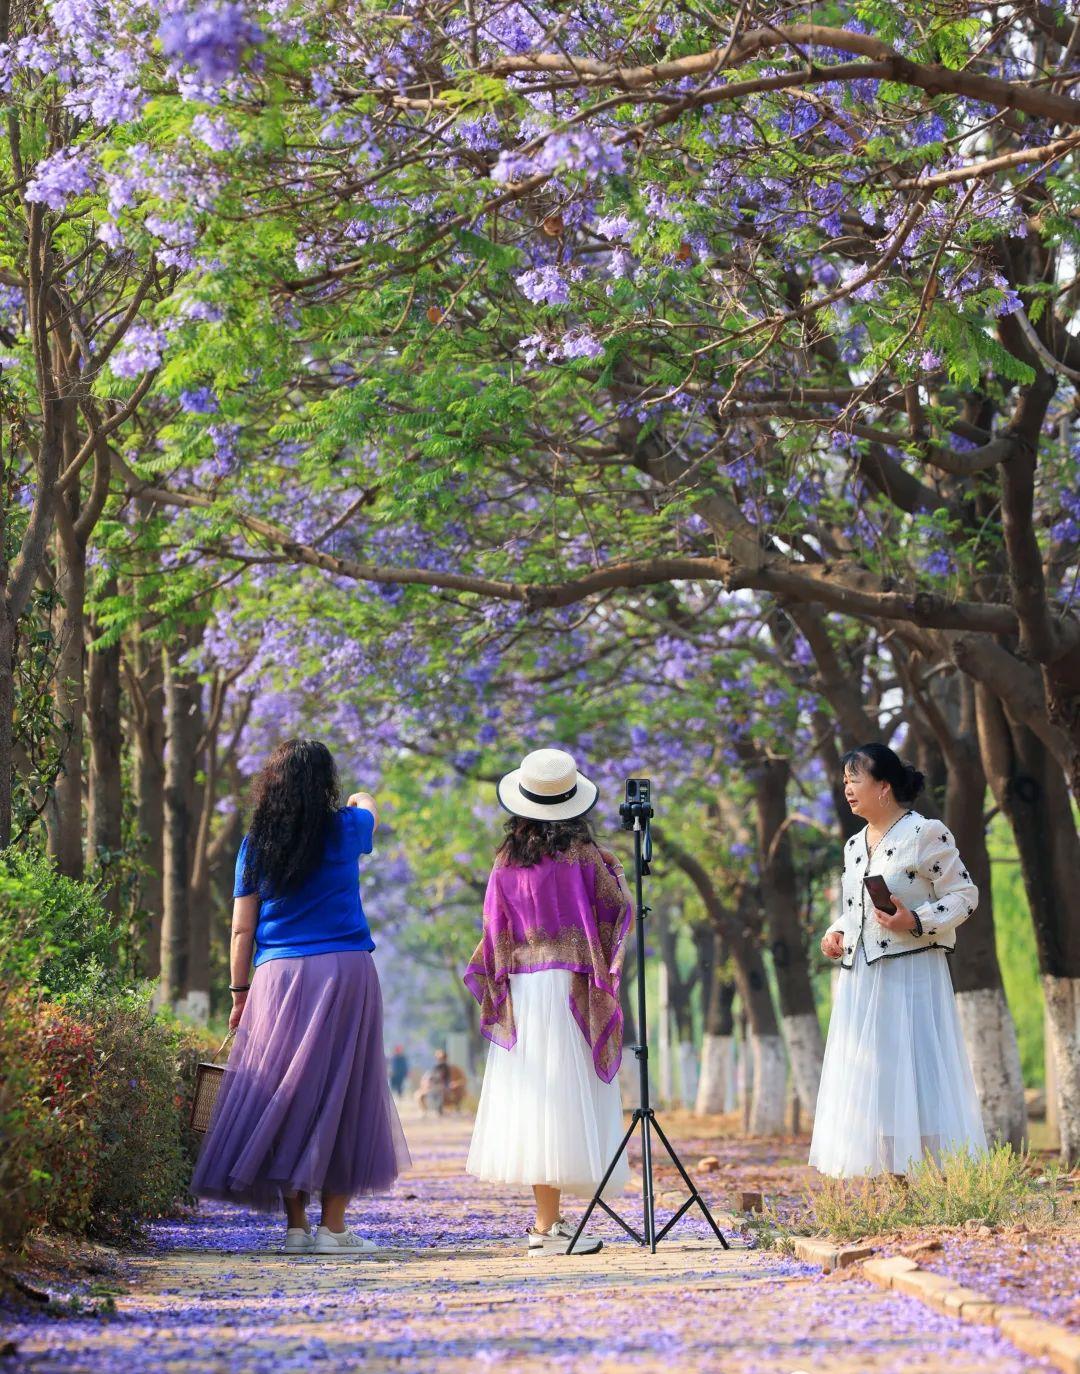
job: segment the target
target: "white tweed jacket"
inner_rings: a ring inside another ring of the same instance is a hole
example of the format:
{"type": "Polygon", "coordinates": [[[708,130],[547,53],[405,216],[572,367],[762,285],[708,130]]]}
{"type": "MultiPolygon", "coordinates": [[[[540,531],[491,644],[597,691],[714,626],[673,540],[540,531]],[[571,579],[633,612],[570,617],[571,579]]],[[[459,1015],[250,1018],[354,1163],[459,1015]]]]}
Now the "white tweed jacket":
{"type": "Polygon", "coordinates": [[[868,856],[866,827],[845,844],[839,916],[828,928],[845,935],[841,966],[850,970],[861,944],[867,963],[936,948],[954,949],[956,928],[974,912],[979,894],[944,823],[910,810],[888,830],[868,856]],[[875,919],[873,903],[862,882],[868,874],[881,874],[890,889],[918,918],[920,930],[900,933],[887,929],[875,919]]]}

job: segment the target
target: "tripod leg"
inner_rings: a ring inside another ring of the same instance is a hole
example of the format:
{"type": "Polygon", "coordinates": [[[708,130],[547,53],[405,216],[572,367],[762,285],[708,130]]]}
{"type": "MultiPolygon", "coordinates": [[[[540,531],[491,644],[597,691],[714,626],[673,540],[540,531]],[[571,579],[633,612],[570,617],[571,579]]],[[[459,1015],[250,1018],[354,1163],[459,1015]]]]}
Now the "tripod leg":
{"type": "Polygon", "coordinates": [[[593,1212],[601,1200],[601,1196],[616,1165],[627,1146],[637,1123],[639,1111],[635,1110],[619,1146],[611,1160],[603,1177],[590,1202],[568,1247],[567,1253],[572,1254],[575,1246],[583,1232],[593,1212]]]}
{"type": "Polygon", "coordinates": [[[642,1149],[644,1228],[645,1236],[651,1252],[655,1254],[656,1246],[655,1207],[650,1126],[652,1119],[651,1111],[642,1113],[642,1149]]]}
{"type": "Polygon", "coordinates": [[[687,1206],[696,1201],[713,1231],[724,1249],[730,1249],[727,1241],[708,1208],[698,1189],[690,1177],[659,1123],[653,1116],[652,1123],[667,1153],[677,1169],[684,1183],[692,1195],[687,1206]]]}

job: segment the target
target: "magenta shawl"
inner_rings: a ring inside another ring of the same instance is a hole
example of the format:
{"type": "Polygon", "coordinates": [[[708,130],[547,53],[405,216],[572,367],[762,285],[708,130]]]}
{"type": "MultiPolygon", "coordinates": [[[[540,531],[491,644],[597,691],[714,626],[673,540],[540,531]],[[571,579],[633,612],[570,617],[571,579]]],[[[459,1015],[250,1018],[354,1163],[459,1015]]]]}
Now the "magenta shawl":
{"type": "Polygon", "coordinates": [[[510,1050],[517,1039],[508,975],[562,968],[572,973],[570,1008],[591,1049],[596,1074],[605,1082],[612,1082],[621,1061],[623,1017],[618,997],[626,935],[630,927],[631,910],[611,869],[606,865],[595,845],[585,843],[530,867],[515,867],[497,859],[488,882],[483,909],[483,936],[466,970],[464,982],[481,1006],[481,1032],[489,1041],[510,1050]]]}

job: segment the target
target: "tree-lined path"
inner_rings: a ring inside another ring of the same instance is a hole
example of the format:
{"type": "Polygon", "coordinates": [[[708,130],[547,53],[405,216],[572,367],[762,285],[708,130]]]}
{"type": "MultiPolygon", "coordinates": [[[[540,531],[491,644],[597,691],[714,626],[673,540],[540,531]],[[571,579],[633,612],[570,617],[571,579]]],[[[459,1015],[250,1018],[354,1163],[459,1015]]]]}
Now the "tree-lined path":
{"type": "Polygon", "coordinates": [[[444,1374],[495,1368],[527,1374],[542,1370],[751,1371],[761,1373],[950,1370],[951,1374],[1014,1374],[1050,1367],[1021,1355],[991,1329],[940,1316],[914,1299],[884,1292],[859,1279],[824,1278],[810,1267],[772,1251],[737,1248],[724,1252],[703,1238],[703,1223],[681,1223],[677,1239],[652,1256],[616,1239],[612,1222],[595,1228],[610,1239],[599,1256],[577,1259],[527,1254],[521,1241],[529,1217],[521,1197],[465,1177],[463,1168],[471,1122],[466,1119],[406,1120],[415,1165],[391,1197],[355,1206],[349,1220],[386,1248],[374,1255],[348,1261],[278,1256],[267,1249],[282,1233],[279,1220],[210,1204],[193,1220],[156,1225],[153,1251],[129,1257],[131,1291],[119,1299],[116,1319],[61,1321],[35,1332],[17,1332],[20,1369],[78,1374],[243,1370],[247,1374],[362,1367],[371,1374],[392,1370],[444,1374]]]}

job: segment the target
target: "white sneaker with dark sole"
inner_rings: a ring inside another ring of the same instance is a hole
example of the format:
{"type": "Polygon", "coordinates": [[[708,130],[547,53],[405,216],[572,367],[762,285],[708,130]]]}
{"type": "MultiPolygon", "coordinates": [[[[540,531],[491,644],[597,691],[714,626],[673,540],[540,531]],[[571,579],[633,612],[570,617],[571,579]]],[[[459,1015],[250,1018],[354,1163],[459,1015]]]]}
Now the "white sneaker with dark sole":
{"type": "Polygon", "coordinates": [[[320,1224],[315,1234],[312,1252],[319,1255],[338,1255],[342,1256],[355,1255],[376,1251],[378,1247],[375,1243],[358,1235],[347,1228],[342,1232],[333,1232],[320,1224]]]}
{"type": "Polygon", "coordinates": [[[288,1228],[282,1252],[288,1254],[310,1253],[314,1250],[315,1238],[311,1231],[304,1228],[288,1228]]]}
{"type": "MultiPolygon", "coordinates": [[[[531,1226],[527,1233],[527,1243],[529,1251],[562,1254],[570,1253],[570,1244],[577,1229],[560,1218],[547,1232],[540,1232],[531,1226]]],[[[573,1255],[588,1255],[598,1253],[603,1247],[602,1240],[583,1234],[573,1248],[573,1255]]]]}

